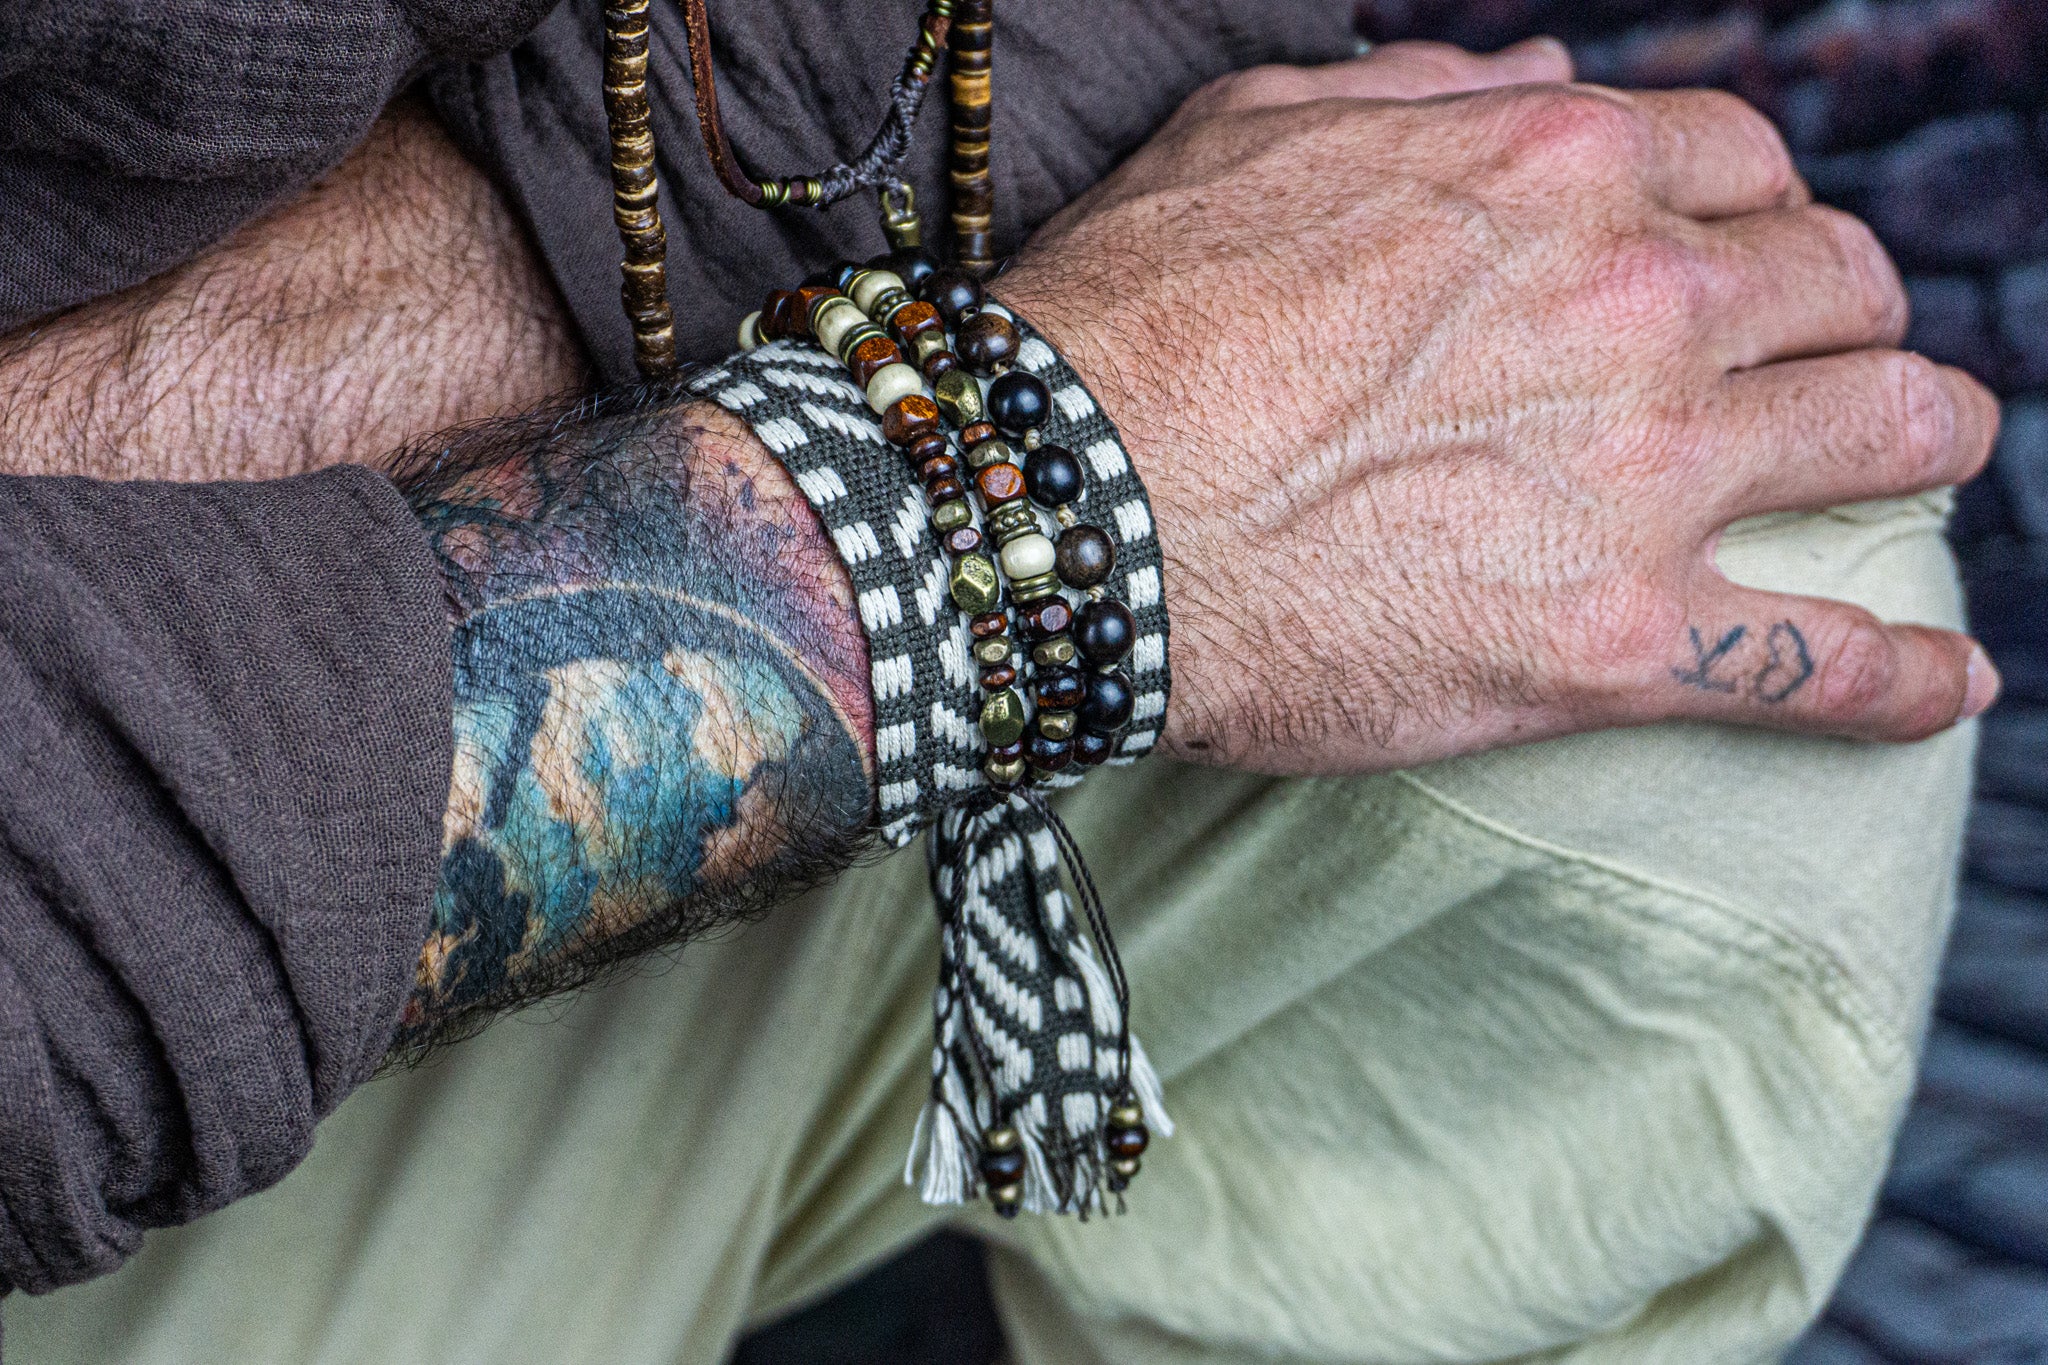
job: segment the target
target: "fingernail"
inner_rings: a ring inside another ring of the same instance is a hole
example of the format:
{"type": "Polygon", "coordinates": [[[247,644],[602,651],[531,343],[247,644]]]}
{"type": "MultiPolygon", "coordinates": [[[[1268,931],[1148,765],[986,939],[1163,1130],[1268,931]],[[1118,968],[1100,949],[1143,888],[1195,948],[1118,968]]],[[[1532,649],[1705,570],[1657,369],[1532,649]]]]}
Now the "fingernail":
{"type": "Polygon", "coordinates": [[[1968,663],[1966,693],[1959,719],[1970,719],[1982,714],[1995,702],[2002,688],[2002,682],[1998,672],[1981,645],[1973,646],[1968,663]]]}

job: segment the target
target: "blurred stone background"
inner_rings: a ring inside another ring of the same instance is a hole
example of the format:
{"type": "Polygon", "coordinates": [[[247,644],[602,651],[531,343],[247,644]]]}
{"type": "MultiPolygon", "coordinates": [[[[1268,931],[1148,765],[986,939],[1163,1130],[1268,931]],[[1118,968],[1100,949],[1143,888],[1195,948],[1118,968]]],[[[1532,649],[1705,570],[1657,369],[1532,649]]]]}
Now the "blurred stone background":
{"type": "MultiPolygon", "coordinates": [[[[1872,1227],[1823,1320],[1789,1358],[1793,1365],[2048,1365],[2048,0],[1366,0],[1357,7],[1360,35],[1378,41],[1422,36],[1487,50],[1542,32],[1570,42],[1584,79],[1620,86],[1719,86],[1744,96],[1778,120],[1818,196],[1871,221],[1906,273],[1915,312],[1909,347],[1972,370],[2007,400],[2005,430],[1990,472],[1963,492],[1951,536],[1964,566],[1975,625],[2006,677],[2006,694],[1986,719],[1961,906],[1916,1098],[1872,1227]]],[[[941,1236],[834,1298],[741,1344],[733,1365],[987,1365],[1001,1348],[973,1242],[941,1236]]]]}

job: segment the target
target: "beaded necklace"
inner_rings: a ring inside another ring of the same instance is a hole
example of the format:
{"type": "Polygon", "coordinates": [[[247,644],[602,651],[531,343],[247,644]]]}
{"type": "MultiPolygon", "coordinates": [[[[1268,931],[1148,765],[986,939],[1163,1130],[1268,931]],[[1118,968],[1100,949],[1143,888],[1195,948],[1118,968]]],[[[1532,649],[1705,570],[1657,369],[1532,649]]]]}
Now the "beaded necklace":
{"type": "MultiPolygon", "coordinates": [[[[951,562],[944,591],[968,624],[968,651],[980,674],[981,787],[932,830],[932,877],[949,964],[955,962],[971,903],[990,913],[983,892],[1004,835],[1050,834],[1076,887],[1101,962],[1062,922],[1065,911],[1026,897],[1013,928],[1074,962],[1075,991],[1099,1000],[1116,1023],[1099,1095],[1060,1093],[1066,1124],[1046,1117],[1053,1086],[1016,1080],[992,1053],[1007,1038],[942,977],[932,1103],[922,1124],[927,1169],[956,1168],[925,1186],[955,1200],[982,1188],[1002,1216],[1029,1207],[1082,1213],[1118,1204],[1155,1127],[1170,1133],[1150,1067],[1128,1030],[1128,988],[1093,883],[1068,831],[1037,790],[1116,755],[1135,700],[1123,663],[1135,640],[1133,612],[1107,589],[1117,560],[1113,539],[1076,512],[1087,482],[1079,458],[1041,436],[1054,411],[1047,383],[1018,363],[1025,341],[1015,317],[988,297],[993,196],[990,162],[993,0],[928,0],[881,126],[858,157],[812,175],[759,179],[743,167],[720,120],[705,0],[680,0],[704,150],[727,193],[758,208],[826,207],[866,188],[876,191],[888,255],[812,275],[795,289],[774,291],[738,331],[742,351],[770,343],[815,344],[842,365],[921,485],[930,531],[951,562]],[[942,49],[949,59],[951,220],[957,249],[954,265],[939,268],[924,257],[914,193],[900,172],[942,49]]],[[[642,376],[662,382],[678,374],[647,86],[649,0],[617,0],[606,8],[605,104],[610,125],[615,213],[624,249],[622,295],[642,376]]]]}

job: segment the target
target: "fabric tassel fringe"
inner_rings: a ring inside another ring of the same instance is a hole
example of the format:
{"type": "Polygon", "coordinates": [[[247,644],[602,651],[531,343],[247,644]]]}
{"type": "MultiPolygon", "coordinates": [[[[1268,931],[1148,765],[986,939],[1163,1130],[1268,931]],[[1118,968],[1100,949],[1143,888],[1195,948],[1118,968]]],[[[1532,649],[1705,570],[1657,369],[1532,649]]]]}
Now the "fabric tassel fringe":
{"type": "Polygon", "coordinates": [[[960,1204],[986,1193],[998,1212],[1106,1213],[1120,1198],[1151,1135],[1171,1136],[1159,1079],[1129,1027],[1129,989],[1091,877],[1067,828],[1038,792],[1027,788],[1005,793],[990,791],[941,815],[928,837],[928,857],[941,937],[940,977],[934,996],[935,1037],[931,1094],[917,1124],[904,1176],[928,1204],[960,1204]],[[1076,908],[1059,883],[1063,864],[1080,902],[1076,908]]]}

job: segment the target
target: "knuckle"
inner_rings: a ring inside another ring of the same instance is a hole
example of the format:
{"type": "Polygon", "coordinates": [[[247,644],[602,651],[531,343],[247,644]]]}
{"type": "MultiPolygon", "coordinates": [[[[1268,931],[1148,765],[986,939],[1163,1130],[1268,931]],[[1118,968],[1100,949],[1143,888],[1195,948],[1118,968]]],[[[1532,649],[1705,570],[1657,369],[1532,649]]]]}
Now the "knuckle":
{"type": "Polygon", "coordinates": [[[1640,112],[1614,98],[1572,88],[1525,87],[1509,101],[1508,148],[1515,158],[1551,171],[1560,168],[1569,172],[1605,171],[1639,162],[1647,149],[1647,127],[1640,112]]]}
{"type": "Polygon", "coordinates": [[[1892,440],[1904,475],[1917,477],[1943,468],[1952,447],[1956,421],[1955,404],[1938,366],[1921,355],[1905,352],[1888,353],[1880,363],[1885,391],[1889,396],[1893,427],[1892,440]]]}
{"type": "Polygon", "coordinates": [[[1847,720],[1867,715],[1887,699],[1898,677],[1898,653],[1883,629],[1873,618],[1852,623],[1823,655],[1818,671],[1818,707],[1827,716],[1847,720]]]}
{"type": "Polygon", "coordinates": [[[1582,691],[1619,702],[1643,692],[1646,682],[1657,680],[1666,668],[1673,641],[1684,634],[1684,608],[1678,600],[1647,577],[1619,577],[1582,593],[1566,629],[1573,658],[1568,668],[1582,691]]]}
{"type": "Polygon", "coordinates": [[[1679,327],[1689,334],[1696,329],[1718,287],[1713,264],[1701,249],[1667,235],[1641,235],[1613,242],[1595,273],[1591,297],[1594,323],[1638,335],[1679,327]]]}

